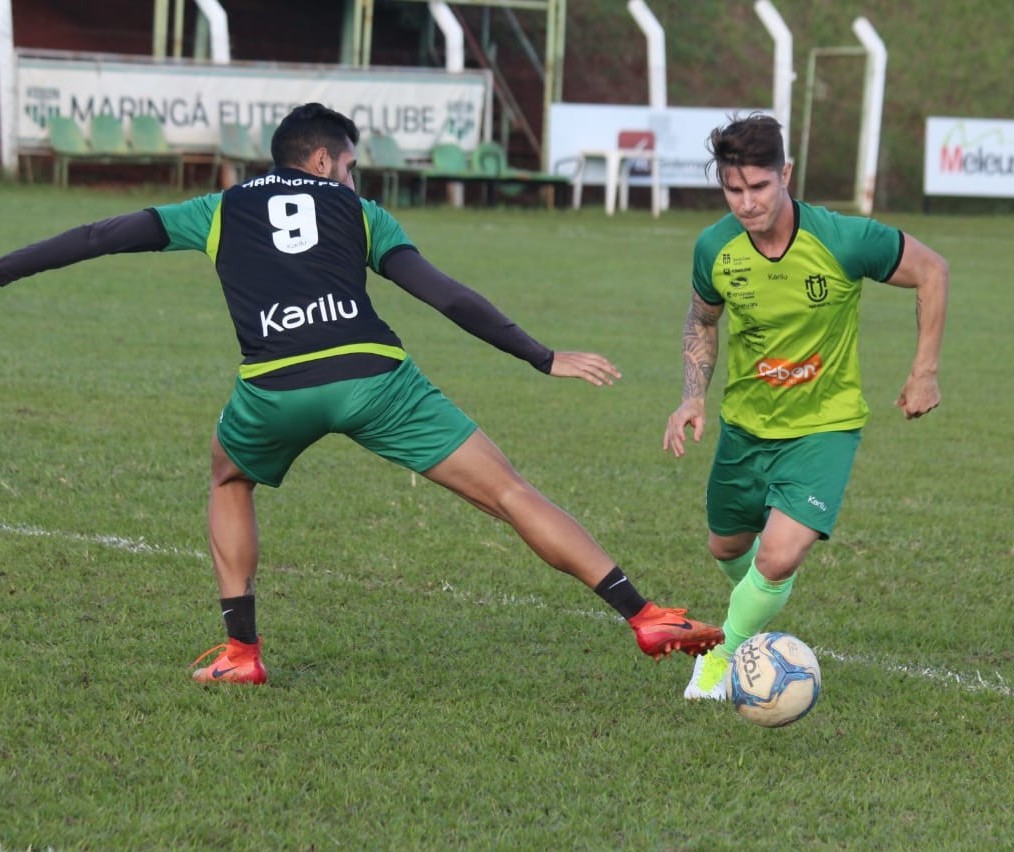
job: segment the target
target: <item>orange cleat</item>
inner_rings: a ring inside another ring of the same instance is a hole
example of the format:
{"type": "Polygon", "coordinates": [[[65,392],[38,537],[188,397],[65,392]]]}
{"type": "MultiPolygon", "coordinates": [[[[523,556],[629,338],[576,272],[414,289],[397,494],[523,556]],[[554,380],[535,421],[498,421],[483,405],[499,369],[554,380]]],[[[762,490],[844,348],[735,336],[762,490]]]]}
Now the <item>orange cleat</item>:
{"type": "Polygon", "coordinates": [[[724,634],[721,628],[686,618],[686,609],[662,608],[649,601],[628,623],[635,632],[638,645],[643,652],[657,660],[675,650],[693,656],[699,655],[724,641],[724,634]]]}
{"type": "Polygon", "coordinates": [[[244,643],[230,638],[227,643],[218,645],[208,650],[190,665],[192,669],[216,651],[222,651],[210,665],[200,668],[193,672],[193,680],[200,683],[214,683],[218,682],[233,683],[264,684],[267,680],[267,673],[261,658],[262,641],[259,637],[255,644],[244,643]]]}

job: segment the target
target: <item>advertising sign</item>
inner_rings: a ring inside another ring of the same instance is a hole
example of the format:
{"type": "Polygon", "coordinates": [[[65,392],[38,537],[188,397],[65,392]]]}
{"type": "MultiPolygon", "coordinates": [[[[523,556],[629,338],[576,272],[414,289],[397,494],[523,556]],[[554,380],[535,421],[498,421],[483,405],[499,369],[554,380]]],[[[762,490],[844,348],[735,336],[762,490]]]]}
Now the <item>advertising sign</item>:
{"type": "Polygon", "coordinates": [[[926,122],[924,161],[924,191],[926,195],[994,197],[1014,198],[1014,120],[929,117],[926,122]]]}
{"type": "Polygon", "coordinates": [[[135,62],[122,58],[60,58],[20,55],[17,62],[18,144],[33,147],[47,143],[47,116],[57,114],[70,117],[86,128],[92,115],[110,114],[126,122],[135,114],[157,115],[171,144],[184,148],[214,148],[219,144],[221,123],[236,122],[250,128],[256,140],[263,125],[278,123],[295,105],[316,100],[351,117],[362,131],[373,129],[392,135],[407,156],[427,157],[434,144],[452,141],[471,151],[481,142],[490,75],[484,71],[447,72],[443,70],[353,69],[328,66],[212,65],[135,62]]]}

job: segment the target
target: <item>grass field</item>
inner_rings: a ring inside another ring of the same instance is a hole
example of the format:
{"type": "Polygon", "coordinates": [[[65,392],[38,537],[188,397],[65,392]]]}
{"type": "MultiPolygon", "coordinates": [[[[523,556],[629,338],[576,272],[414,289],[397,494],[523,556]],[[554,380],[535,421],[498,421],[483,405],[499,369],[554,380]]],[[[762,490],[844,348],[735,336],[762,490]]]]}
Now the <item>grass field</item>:
{"type": "MultiPolygon", "coordinates": [[[[928,418],[907,423],[892,404],[909,366],[914,341],[913,294],[870,282],[865,296],[862,349],[867,396],[873,410],[837,534],[813,552],[776,627],[804,637],[821,657],[825,690],[815,710],[797,725],[775,731],[749,726],[726,706],[689,704],[680,697],[692,664],[685,656],[654,663],[638,652],[629,629],[584,587],[540,564],[506,528],[431,485],[336,438],[310,449],[280,490],[258,490],[263,553],[257,600],[271,682],[264,688],[196,688],[186,665],[223,635],[203,529],[208,438],[236,373],[237,349],[211,265],[199,255],[106,257],[15,284],[0,293],[0,849],[349,849],[696,850],[1012,848],[1014,833],[1014,558],[1010,368],[1009,218],[890,217],[950,259],[953,292],[942,374],[944,404],[928,418]]],[[[703,490],[715,429],[680,462],[661,453],[663,424],[681,394],[679,347],[693,238],[715,214],[630,212],[609,220],[592,208],[580,211],[407,209],[402,222],[432,260],[482,291],[551,347],[602,350],[623,368],[624,380],[608,390],[551,379],[469,337],[380,278],[371,286],[376,302],[424,370],[474,417],[531,480],[588,526],[649,596],[720,623],[728,589],[706,554],[703,490]]],[[[171,199],[166,195],[2,186],[0,252],[82,222],[171,199]]]]}

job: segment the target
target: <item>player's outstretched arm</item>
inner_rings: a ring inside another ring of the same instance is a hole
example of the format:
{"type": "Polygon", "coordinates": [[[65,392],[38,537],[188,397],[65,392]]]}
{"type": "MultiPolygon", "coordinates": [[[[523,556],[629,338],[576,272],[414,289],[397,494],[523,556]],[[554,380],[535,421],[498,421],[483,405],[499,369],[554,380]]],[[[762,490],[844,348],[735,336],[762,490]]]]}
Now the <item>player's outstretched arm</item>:
{"type": "Polygon", "coordinates": [[[168,244],[168,238],[160,220],[153,210],[143,210],[72,228],[55,236],[14,251],[0,258],[0,287],[43,271],[67,266],[85,260],[108,254],[145,251],[159,251],[168,244]]]}
{"type": "Polygon", "coordinates": [[[614,367],[601,356],[588,353],[556,353],[532,337],[481,294],[451,277],[431,264],[413,248],[407,247],[394,252],[383,260],[382,273],[407,292],[433,307],[464,330],[495,347],[526,361],[541,371],[552,375],[582,378],[594,384],[604,384],[607,376],[619,377],[614,367]]]}

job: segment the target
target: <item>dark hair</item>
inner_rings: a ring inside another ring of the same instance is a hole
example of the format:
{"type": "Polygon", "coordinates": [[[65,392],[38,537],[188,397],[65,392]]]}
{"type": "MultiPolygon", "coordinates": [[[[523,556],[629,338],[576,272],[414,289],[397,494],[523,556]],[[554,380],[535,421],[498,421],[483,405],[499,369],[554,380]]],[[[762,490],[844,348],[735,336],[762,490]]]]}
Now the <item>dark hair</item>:
{"type": "Polygon", "coordinates": [[[358,144],[359,132],[354,122],[346,116],[318,103],[306,103],[293,109],[281,122],[271,138],[271,155],[276,167],[293,167],[302,165],[315,150],[325,146],[334,160],[352,144],[358,144]]]}
{"type": "Polygon", "coordinates": [[[733,117],[729,124],[716,128],[711,132],[706,147],[712,158],[707,165],[706,171],[710,172],[711,165],[715,165],[719,184],[723,184],[723,171],[725,167],[741,167],[750,166],[779,170],[785,165],[785,154],[781,126],[775,118],[759,112],[754,112],[743,118],[733,117]]]}

